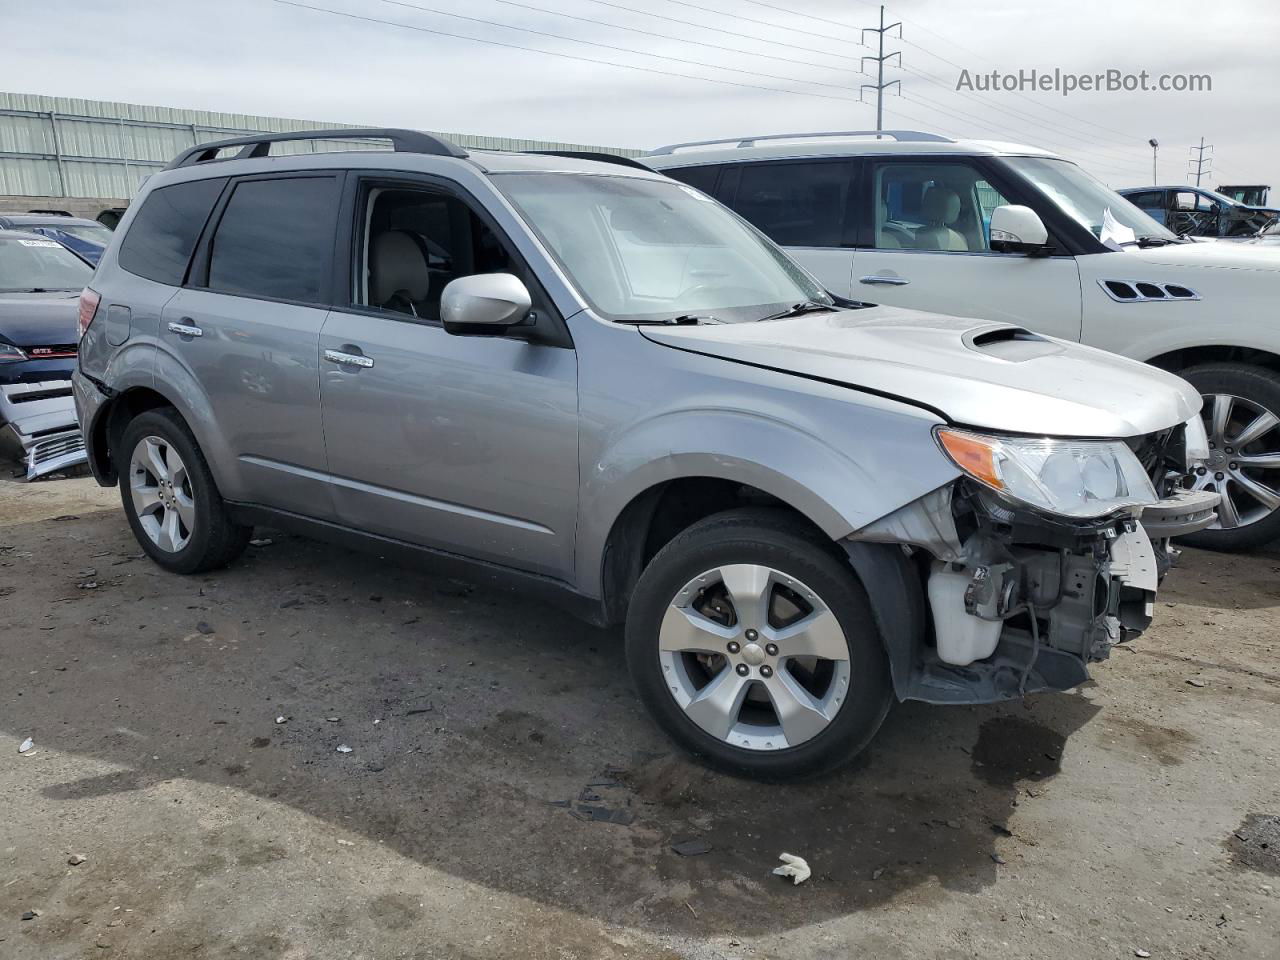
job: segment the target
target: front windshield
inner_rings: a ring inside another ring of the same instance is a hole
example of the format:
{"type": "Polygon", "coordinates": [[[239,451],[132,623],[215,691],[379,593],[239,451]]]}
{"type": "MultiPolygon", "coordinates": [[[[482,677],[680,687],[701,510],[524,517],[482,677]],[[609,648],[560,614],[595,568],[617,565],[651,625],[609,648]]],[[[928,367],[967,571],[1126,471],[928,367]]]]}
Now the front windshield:
{"type": "Polygon", "coordinates": [[[1107,211],[1118,226],[1133,231],[1134,239],[1123,235],[1122,240],[1155,238],[1173,241],[1177,236],[1143,212],[1129,201],[1069,161],[1034,157],[1008,157],[1005,162],[1032,183],[1064,212],[1104,241],[1115,238],[1103,236],[1107,211]]]}
{"type": "Polygon", "coordinates": [[[93,273],[93,268],[55,241],[46,239],[4,238],[0,240],[0,292],[15,292],[57,290],[79,290],[87,284],[93,273]]]}
{"type": "Polygon", "coordinates": [[[817,283],[758,232],[704,193],[675,182],[616,176],[538,173],[496,175],[492,178],[529,223],[594,310],[607,319],[622,322],[661,322],[687,315],[733,323],[758,320],[809,300],[829,305],[833,302],[817,283]]]}

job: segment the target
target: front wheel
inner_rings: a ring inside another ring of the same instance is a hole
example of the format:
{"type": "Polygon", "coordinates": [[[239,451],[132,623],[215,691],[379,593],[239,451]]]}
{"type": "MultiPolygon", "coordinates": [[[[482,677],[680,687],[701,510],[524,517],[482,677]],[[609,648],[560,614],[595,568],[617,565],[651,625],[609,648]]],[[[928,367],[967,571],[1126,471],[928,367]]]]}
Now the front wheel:
{"type": "Polygon", "coordinates": [[[1195,477],[1195,488],[1218,491],[1222,497],[1215,525],[1181,539],[1192,546],[1225,551],[1236,551],[1260,547],[1280,537],[1280,376],[1268,369],[1237,363],[1214,363],[1185,370],[1180,374],[1199,390],[1203,398],[1202,414],[1210,444],[1210,463],[1195,477]]]}
{"type": "Polygon", "coordinates": [[[723,770],[764,779],[792,779],[833,769],[859,753],[879,728],[892,700],[887,661],[865,592],[847,564],[836,552],[778,510],[740,510],[717,515],[693,525],[661,550],[647,566],[632,596],[626,626],[626,651],[631,673],[641,698],[662,728],[683,748],[723,770]]]}

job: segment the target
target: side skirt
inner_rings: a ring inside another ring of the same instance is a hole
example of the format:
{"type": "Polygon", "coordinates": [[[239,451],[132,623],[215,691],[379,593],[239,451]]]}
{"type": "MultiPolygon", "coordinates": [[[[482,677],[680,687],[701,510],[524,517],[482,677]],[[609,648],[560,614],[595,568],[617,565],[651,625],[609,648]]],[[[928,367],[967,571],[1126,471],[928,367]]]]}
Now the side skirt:
{"type": "Polygon", "coordinates": [[[256,504],[228,502],[227,506],[234,520],[242,525],[269,527],[392,559],[407,566],[420,568],[439,575],[452,576],[482,585],[520,593],[551,604],[594,626],[608,626],[608,620],[603,604],[599,599],[583,595],[563,581],[468,557],[346,527],[342,525],[256,504]]]}

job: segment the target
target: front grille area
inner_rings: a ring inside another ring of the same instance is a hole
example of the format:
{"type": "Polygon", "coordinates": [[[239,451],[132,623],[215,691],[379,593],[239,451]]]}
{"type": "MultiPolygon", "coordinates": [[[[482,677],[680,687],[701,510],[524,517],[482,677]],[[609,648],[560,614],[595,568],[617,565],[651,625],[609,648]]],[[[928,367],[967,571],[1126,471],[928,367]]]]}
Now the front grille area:
{"type": "Polygon", "coordinates": [[[67,358],[77,356],[77,344],[55,344],[53,345],[42,345],[23,347],[24,352],[32,359],[67,358]]]}
{"type": "Polygon", "coordinates": [[[74,396],[71,388],[51,388],[53,389],[35,390],[28,391],[21,393],[13,393],[9,398],[13,403],[18,404],[58,398],[74,396]]]}
{"type": "Polygon", "coordinates": [[[77,432],[65,433],[46,440],[39,441],[30,448],[29,457],[31,464],[37,466],[64,455],[84,450],[84,444],[82,436],[77,432]]]}

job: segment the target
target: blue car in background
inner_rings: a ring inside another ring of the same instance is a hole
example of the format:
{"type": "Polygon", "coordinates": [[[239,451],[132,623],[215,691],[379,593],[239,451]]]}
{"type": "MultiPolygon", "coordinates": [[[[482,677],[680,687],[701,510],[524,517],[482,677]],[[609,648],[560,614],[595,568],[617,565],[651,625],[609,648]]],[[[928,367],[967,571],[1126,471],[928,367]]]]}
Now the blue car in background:
{"type": "Polygon", "coordinates": [[[43,235],[60,243],[90,263],[96,266],[112,236],[112,231],[99,222],[63,214],[30,212],[32,213],[0,213],[0,230],[16,230],[43,235]]]}

